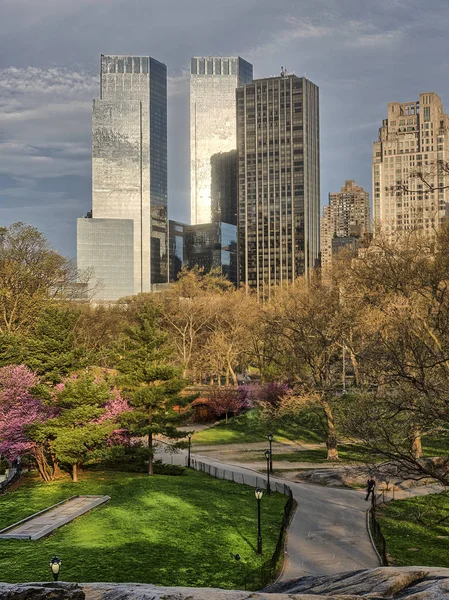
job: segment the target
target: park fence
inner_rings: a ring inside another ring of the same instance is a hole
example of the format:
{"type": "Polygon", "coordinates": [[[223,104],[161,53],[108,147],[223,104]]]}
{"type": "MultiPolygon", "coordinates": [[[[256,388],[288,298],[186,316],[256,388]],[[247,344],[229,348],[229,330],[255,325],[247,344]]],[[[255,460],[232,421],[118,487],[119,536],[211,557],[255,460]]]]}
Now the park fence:
{"type": "MultiPolygon", "coordinates": [[[[291,520],[294,511],[297,505],[291,489],[288,485],[274,481],[270,481],[270,487],[271,491],[280,493],[286,496],[287,500],[284,506],[283,516],[276,547],[271,557],[255,569],[247,570],[243,563],[241,567],[242,575],[242,582],[244,589],[259,590],[263,589],[275,580],[281,571],[283,566],[285,551],[285,540],[288,526],[291,520]]],[[[246,473],[236,472],[217,466],[202,462],[192,458],[190,464],[193,469],[204,472],[216,478],[230,481],[256,488],[267,489],[267,479],[255,473],[246,473]]]]}
{"type": "Polygon", "coordinates": [[[376,516],[376,507],[385,502],[377,502],[381,498],[381,494],[376,498],[373,494],[372,499],[372,504],[368,512],[368,525],[371,537],[380,559],[383,566],[389,566],[386,548],[386,541],[376,516]]]}

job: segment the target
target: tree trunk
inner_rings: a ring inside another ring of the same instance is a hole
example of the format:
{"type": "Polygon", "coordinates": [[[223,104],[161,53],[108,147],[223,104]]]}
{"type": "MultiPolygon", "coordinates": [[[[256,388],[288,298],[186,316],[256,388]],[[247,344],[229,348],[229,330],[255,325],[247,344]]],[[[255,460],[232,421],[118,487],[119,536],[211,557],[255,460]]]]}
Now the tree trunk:
{"type": "Polygon", "coordinates": [[[225,423],[228,424],[228,411],[226,411],[225,416],[225,423]]]}
{"type": "Polygon", "coordinates": [[[78,482],[77,464],[73,464],[72,469],[72,478],[73,482],[78,482]]]}
{"type": "Polygon", "coordinates": [[[238,384],[237,378],[236,374],[231,365],[229,361],[228,362],[228,367],[231,374],[234,386],[237,386],[238,384]]]}
{"type": "Polygon", "coordinates": [[[337,437],[335,425],[331,407],[325,399],[321,399],[321,405],[325,413],[327,426],[327,437],[326,441],[327,451],[327,460],[339,460],[338,454],[337,437]]]}
{"type": "Polygon", "coordinates": [[[423,454],[422,447],[421,433],[419,429],[414,429],[413,432],[412,446],[411,449],[412,455],[414,459],[418,459],[422,458],[423,454]]]}
{"type": "Polygon", "coordinates": [[[225,385],[228,386],[229,384],[229,369],[227,369],[226,372],[225,385]]]}

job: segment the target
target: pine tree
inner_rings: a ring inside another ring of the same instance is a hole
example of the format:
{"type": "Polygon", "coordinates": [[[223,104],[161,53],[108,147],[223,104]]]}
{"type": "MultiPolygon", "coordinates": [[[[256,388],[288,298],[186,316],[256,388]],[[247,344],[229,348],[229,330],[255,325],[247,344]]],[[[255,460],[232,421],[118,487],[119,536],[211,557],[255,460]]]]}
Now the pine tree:
{"type": "Polygon", "coordinates": [[[154,439],[156,435],[173,440],[174,444],[186,435],[177,429],[177,425],[182,417],[174,410],[174,406],[179,403],[179,393],[185,385],[177,368],[170,362],[172,351],[168,343],[167,335],[161,332],[157,325],[157,311],[153,304],[147,302],[136,314],[133,324],[127,328],[120,342],[121,353],[117,362],[117,367],[120,373],[119,383],[123,389],[131,394],[131,401],[134,411],[128,414],[128,425],[133,435],[140,436],[148,436],[148,474],[153,475],[154,439]]]}

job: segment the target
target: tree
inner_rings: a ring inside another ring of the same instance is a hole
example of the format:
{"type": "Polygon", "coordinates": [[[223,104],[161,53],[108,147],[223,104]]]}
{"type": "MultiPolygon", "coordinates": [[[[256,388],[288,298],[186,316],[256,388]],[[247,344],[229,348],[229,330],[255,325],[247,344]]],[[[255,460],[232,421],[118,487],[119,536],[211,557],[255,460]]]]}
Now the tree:
{"type": "Polygon", "coordinates": [[[21,223],[16,223],[7,228],[0,227],[0,334],[11,333],[25,331],[33,325],[36,316],[49,298],[59,297],[68,284],[76,281],[77,275],[75,265],[51,249],[45,237],[35,228],[21,223]]]}
{"type": "Polygon", "coordinates": [[[175,441],[185,437],[185,433],[179,431],[176,427],[182,417],[173,407],[180,402],[178,395],[185,385],[180,377],[179,370],[171,361],[173,352],[168,343],[168,336],[159,330],[157,321],[158,311],[153,303],[147,302],[140,309],[135,316],[132,324],[126,328],[118,344],[120,351],[117,362],[117,368],[120,373],[118,380],[120,387],[131,395],[130,402],[134,410],[129,414],[127,423],[132,434],[139,436],[148,436],[148,474],[153,475],[154,439],[156,435],[175,441]]]}
{"type": "Polygon", "coordinates": [[[39,383],[39,377],[24,365],[10,365],[0,369],[0,453],[11,461],[29,455],[34,458],[43,479],[48,481],[54,478],[55,472],[54,465],[49,464],[46,454],[42,445],[32,439],[29,432],[30,428],[37,423],[43,424],[52,414],[52,410],[37,396],[37,387],[39,383]]]}
{"type": "Polygon", "coordinates": [[[75,346],[75,328],[80,316],[79,310],[62,304],[49,304],[44,306],[38,315],[36,323],[30,333],[24,341],[24,362],[47,381],[53,383],[58,383],[66,376],[86,363],[86,354],[83,349],[75,346]]]}
{"type": "Polygon", "coordinates": [[[209,400],[208,405],[211,411],[218,417],[225,415],[225,422],[228,423],[229,414],[231,413],[235,416],[243,410],[248,407],[247,399],[244,395],[240,394],[238,389],[226,387],[218,388],[212,390],[209,400]]]}
{"type": "Polygon", "coordinates": [[[324,284],[316,276],[309,279],[298,279],[293,285],[277,290],[273,300],[266,309],[267,333],[275,338],[277,349],[276,360],[285,379],[295,386],[295,394],[282,403],[287,412],[293,409],[298,412],[311,403],[316,403],[321,409],[325,417],[328,460],[338,460],[337,433],[333,408],[334,403],[339,401],[336,392],[340,389],[343,339],[340,317],[341,307],[338,288],[324,284]]]}
{"type": "Polygon", "coordinates": [[[95,382],[93,378],[87,375],[73,378],[65,381],[56,391],[55,407],[57,412],[55,416],[44,423],[33,427],[31,431],[31,438],[50,448],[56,459],[62,465],[69,466],[72,471],[72,478],[74,482],[78,482],[78,469],[83,463],[90,452],[104,444],[116,426],[109,420],[101,419],[111,398],[111,393],[108,385],[103,382],[95,382]]]}

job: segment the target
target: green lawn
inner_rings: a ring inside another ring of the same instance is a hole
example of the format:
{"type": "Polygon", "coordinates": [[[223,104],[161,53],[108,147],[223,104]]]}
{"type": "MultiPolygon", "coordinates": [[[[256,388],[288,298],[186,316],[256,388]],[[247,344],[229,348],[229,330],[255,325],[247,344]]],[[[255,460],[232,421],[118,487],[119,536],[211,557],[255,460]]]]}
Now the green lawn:
{"type": "Polygon", "coordinates": [[[235,418],[231,419],[227,425],[224,421],[208,429],[195,433],[193,440],[193,444],[223,444],[248,443],[266,441],[268,433],[273,433],[275,441],[295,441],[320,442],[324,440],[323,433],[312,414],[306,414],[296,421],[290,420],[280,423],[268,423],[261,419],[257,410],[253,409],[235,418]]]}
{"type": "Polygon", "coordinates": [[[379,521],[386,540],[388,554],[391,556],[393,564],[398,566],[415,565],[449,567],[449,493],[443,493],[390,502],[378,510],[379,521]],[[437,521],[446,518],[441,524],[437,521]]]}
{"type": "MultiPolygon", "coordinates": [[[[273,461],[293,462],[328,463],[327,456],[327,449],[324,447],[317,449],[312,449],[289,452],[279,452],[273,451],[273,461]]],[[[338,449],[339,457],[341,462],[362,463],[367,461],[367,454],[363,447],[355,444],[339,444],[338,449]]],[[[241,455],[243,460],[246,462],[258,460],[265,460],[262,452],[249,452],[241,455]]]]}
{"type": "Polygon", "coordinates": [[[252,569],[271,556],[276,544],[286,497],[279,494],[264,495],[262,502],[262,532],[264,544],[264,557],[258,557],[255,551],[257,532],[257,512],[253,488],[218,480],[199,472],[189,471],[184,476],[153,476],[106,471],[84,472],[78,485],[66,480],[49,483],[27,480],[15,490],[0,496],[0,529],[75,494],[106,494],[112,496],[110,501],[38,541],[0,540],[0,580],[7,582],[49,580],[49,560],[55,553],[62,560],[61,579],[67,581],[92,581],[137,582],[168,585],[205,586],[232,588],[242,587],[242,568],[252,569]],[[242,560],[239,565],[230,554],[241,554],[242,560]]]}

